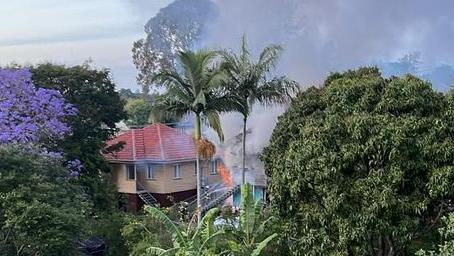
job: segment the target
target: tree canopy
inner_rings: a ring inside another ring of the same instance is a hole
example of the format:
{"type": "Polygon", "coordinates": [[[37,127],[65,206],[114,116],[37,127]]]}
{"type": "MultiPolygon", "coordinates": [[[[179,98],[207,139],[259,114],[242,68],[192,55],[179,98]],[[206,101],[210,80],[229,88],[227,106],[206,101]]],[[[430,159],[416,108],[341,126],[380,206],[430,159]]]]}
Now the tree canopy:
{"type": "Polygon", "coordinates": [[[35,86],[31,79],[32,75],[28,69],[0,69],[0,143],[11,143],[15,142],[28,143],[35,143],[39,142],[58,139],[69,133],[70,128],[65,122],[68,117],[76,115],[77,109],[72,105],[67,103],[58,90],[39,88],[35,86]]]}
{"type": "Polygon", "coordinates": [[[99,170],[107,171],[108,167],[103,158],[100,152],[104,147],[104,142],[117,132],[116,124],[127,117],[124,109],[124,102],[120,99],[119,95],[115,90],[115,85],[112,81],[108,70],[95,70],[86,65],[68,67],[50,64],[43,64],[31,68],[33,80],[39,87],[58,90],[68,102],[75,106],[78,110],[78,115],[68,118],[68,123],[72,131],[59,145],[69,159],[80,159],[84,166],[84,174],[92,176],[98,174],[99,170]]]}
{"type": "Polygon", "coordinates": [[[62,167],[62,159],[50,154],[43,154],[42,149],[31,146],[0,145],[0,250],[2,255],[79,255],[77,248],[77,243],[85,238],[89,227],[86,225],[90,211],[91,204],[74,177],[70,177],[67,170],[62,167]]]}
{"type": "Polygon", "coordinates": [[[170,68],[175,68],[178,64],[179,51],[191,50],[193,46],[200,38],[204,30],[205,23],[211,16],[214,12],[215,8],[213,3],[208,0],[194,0],[190,1],[182,0],[177,0],[158,11],[157,15],[150,19],[145,26],[146,37],[133,43],[133,60],[139,72],[137,79],[138,83],[142,86],[144,92],[148,94],[150,86],[154,83],[153,78],[157,73],[170,68]]]}
{"type": "Polygon", "coordinates": [[[454,103],[452,95],[445,95],[435,92],[429,83],[409,75],[384,79],[376,68],[361,68],[343,73],[332,73],[321,88],[309,88],[293,100],[289,109],[280,117],[272,136],[270,144],[264,151],[262,156],[269,179],[269,195],[281,218],[289,220],[285,227],[285,240],[293,255],[398,255],[408,253],[409,246],[421,233],[435,225],[447,210],[449,200],[453,197],[454,157],[453,131],[454,127],[454,103]]]}

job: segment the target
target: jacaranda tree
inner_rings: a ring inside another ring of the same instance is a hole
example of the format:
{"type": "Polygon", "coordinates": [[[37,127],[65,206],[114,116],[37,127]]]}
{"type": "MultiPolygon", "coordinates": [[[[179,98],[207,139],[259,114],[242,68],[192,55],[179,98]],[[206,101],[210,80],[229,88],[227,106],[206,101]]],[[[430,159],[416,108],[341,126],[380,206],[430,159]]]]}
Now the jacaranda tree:
{"type": "Polygon", "coordinates": [[[441,217],[449,211],[454,192],[453,182],[454,176],[454,103],[452,95],[444,95],[433,90],[429,83],[412,76],[383,78],[377,68],[362,68],[357,70],[331,74],[321,88],[311,88],[301,93],[293,100],[289,109],[280,117],[269,146],[265,150],[263,156],[269,181],[269,195],[272,203],[278,210],[280,218],[287,220],[283,240],[289,248],[292,255],[408,255],[421,241],[421,235],[427,232],[433,232],[441,217]]]}
{"type": "Polygon", "coordinates": [[[28,69],[0,69],[0,144],[15,142],[25,143],[32,142],[55,141],[55,139],[60,139],[71,130],[65,122],[65,119],[69,116],[74,116],[77,112],[73,105],[67,103],[60,93],[56,90],[40,88],[35,87],[31,79],[32,75],[28,69]]]}

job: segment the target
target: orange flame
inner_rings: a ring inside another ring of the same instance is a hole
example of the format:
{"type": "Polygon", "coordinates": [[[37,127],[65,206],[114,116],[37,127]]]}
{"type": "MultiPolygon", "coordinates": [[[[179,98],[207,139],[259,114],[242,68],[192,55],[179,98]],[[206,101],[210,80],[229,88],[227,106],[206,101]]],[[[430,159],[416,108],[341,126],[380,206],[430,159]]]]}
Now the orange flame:
{"type": "Polygon", "coordinates": [[[233,186],[233,181],[231,176],[230,171],[223,163],[219,163],[218,165],[218,169],[219,173],[221,176],[225,185],[231,187],[233,186]]]}

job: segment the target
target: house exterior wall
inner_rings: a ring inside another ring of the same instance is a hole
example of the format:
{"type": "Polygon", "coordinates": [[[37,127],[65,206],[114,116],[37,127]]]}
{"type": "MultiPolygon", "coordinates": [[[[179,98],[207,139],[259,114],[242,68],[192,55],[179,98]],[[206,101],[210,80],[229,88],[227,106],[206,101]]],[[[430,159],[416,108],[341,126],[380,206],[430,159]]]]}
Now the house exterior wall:
{"type": "Polygon", "coordinates": [[[119,193],[136,193],[137,189],[136,188],[136,181],[134,180],[128,180],[127,177],[126,165],[124,164],[112,164],[111,180],[116,184],[119,193]]]}
{"type": "MultiPolygon", "coordinates": [[[[192,190],[196,190],[196,182],[195,161],[190,162],[183,162],[172,164],[151,164],[153,169],[154,175],[154,179],[147,179],[147,164],[136,164],[136,180],[127,180],[127,164],[112,164],[113,169],[111,175],[111,180],[117,185],[119,193],[137,193],[137,188],[142,186],[149,192],[156,194],[169,194],[192,190]],[[175,165],[180,164],[181,178],[175,178],[175,165]],[[138,187],[137,183],[140,183],[138,187]]],[[[209,184],[221,182],[223,181],[220,175],[211,173],[211,163],[208,161],[202,161],[202,167],[203,177],[209,184]]]]}

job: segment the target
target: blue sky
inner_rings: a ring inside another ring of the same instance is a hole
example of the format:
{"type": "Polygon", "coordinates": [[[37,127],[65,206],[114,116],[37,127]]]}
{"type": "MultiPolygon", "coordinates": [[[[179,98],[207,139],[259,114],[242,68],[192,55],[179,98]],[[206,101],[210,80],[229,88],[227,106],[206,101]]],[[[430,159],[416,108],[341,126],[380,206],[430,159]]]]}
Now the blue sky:
{"type": "Polygon", "coordinates": [[[143,37],[143,25],[162,8],[173,0],[79,0],[75,1],[67,0],[3,0],[0,10],[0,65],[11,63],[37,63],[47,61],[70,65],[79,64],[91,57],[96,67],[110,67],[118,87],[138,89],[135,80],[136,71],[132,62],[131,53],[132,42],[143,37]]]}

